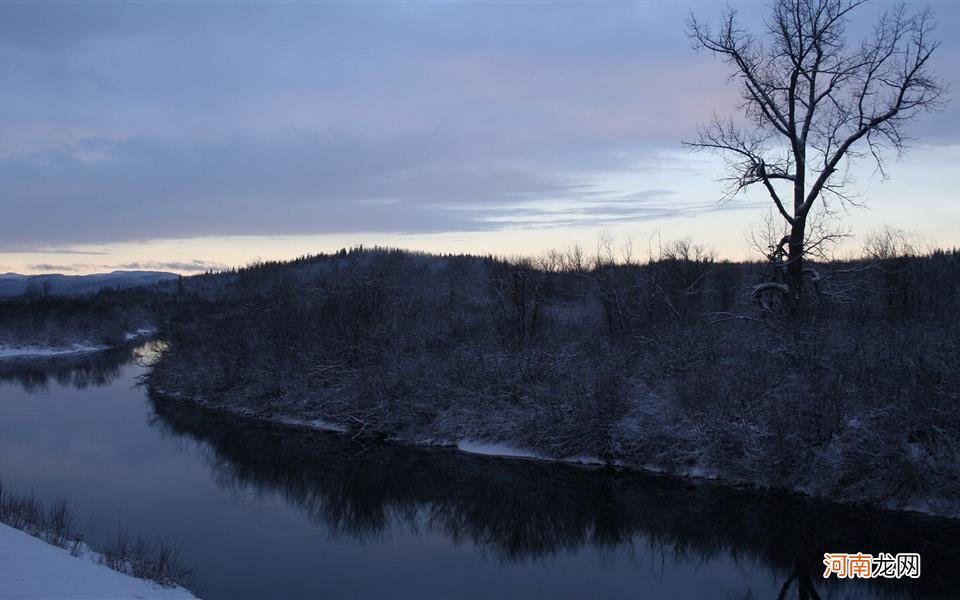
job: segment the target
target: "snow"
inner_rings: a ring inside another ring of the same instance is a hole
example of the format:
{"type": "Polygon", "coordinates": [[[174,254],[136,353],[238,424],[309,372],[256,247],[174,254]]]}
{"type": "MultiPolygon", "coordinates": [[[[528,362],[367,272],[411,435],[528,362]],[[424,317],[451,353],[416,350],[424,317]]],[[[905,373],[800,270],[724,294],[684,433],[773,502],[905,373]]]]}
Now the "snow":
{"type": "Polygon", "coordinates": [[[68,551],[6,525],[0,523],[0,599],[92,599],[96,598],[125,599],[149,599],[174,600],[195,598],[190,592],[181,587],[167,588],[114,571],[106,567],[72,555],[68,551]]]}
{"type": "Polygon", "coordinates": [[[340,433],[348,432],[348,428],[340,424],[320,419],[312,420],[297,419],[290,417],[276,417],[265,419],[268,421],[292,426],[308,428],[322,431],[326,431],[340,433]]]}
{"type": "MultiPolygon", "coordinates": [[[[576,464],[596,466],[603,466],[607,464],[606,462],[596,457],[588,456],[576,456],[565,459],[562,461],[576,464]]],[[[614,461],[611,466],[624,466],[618,461],[614,461]]]]}
{"type": "Polygon", "coordinates": [[[133,332],[129,332],[125,334],[125,341],[130,341],[142,337],[155,334],[158,330],[155,328],[140,328],[133,332]]]}
{"type": "Polygon", "coordinates": [[[497,443],[463,440],[457,443],[457,448],[462,451],[474,454],[514,458],[526,458],[544,460],[548,460],[546,457],[531,451],[517,448],[503,443],[497,443]]]}
{"type": "Polygon", "coordinates": [[[536,460],[593,466],[601,466],[607,464],[597,457],[587,456],[574,456],[563,458],[552,458],[527,449],[518,448],[505,443],[497,442],[489,442],[470,440],[461,440],[456,444],[457,450],[473,454],[509,458],[531,459],[536,460]]]}
{"type": "MultiPolygon", "coordinates": [[[[108,349],[112,346],[86,343],[75,343],[65,346],[21,345],[10,345],[0,342],[0,360],[19,358],[39,358],[102,351],[108,349]]],[[[130,341],[154,334],[158,331],[154,328],[140,328],[133,332],[124,333],[125,341],[130,341]]]]}
{"type": "Polygon", "coordinates": [[[11,358],[23,358],[55,356],[101,351],[109,348],[107,346],[76,343],[66,346],[55,347],[43,346],[12,346],[0,343],[0,360],[11,358]]]}

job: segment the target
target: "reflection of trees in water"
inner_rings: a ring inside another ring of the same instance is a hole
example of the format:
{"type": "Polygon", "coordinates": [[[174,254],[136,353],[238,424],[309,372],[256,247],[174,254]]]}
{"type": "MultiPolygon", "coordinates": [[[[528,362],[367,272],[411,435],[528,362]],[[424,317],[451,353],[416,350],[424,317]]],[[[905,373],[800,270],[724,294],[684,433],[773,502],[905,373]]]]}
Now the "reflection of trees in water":
{"type": "Polygon", "coordinates": [[[154,398],[158,426],[179,435],[187,435],[210,445],[214,469],[222,484],[278,492],[336,533],[364,539],[378,536],[395,523],[439,531],[456,543],[470,542],[506,561],[523,561],[587,547],[604,554],[630,548],[635,542],[646,543],[672,561],[695,561],[721,555],[758,560],[783,581],[781,598],[819,598],[815,588],[835,587],[838,592],[860,589],[865,593],[898,596],[942,596],[960,588],[960,551],[954,543],[960,538],[960,522],[840,506],[826,503],[639,474],[582,468],[558,464],[474,456],[453,451],[384,444],[362,446],[346,437],[272,425],[213,412],[192,405],[154,398]],[[918,580],[859,582],[821,579],[823,552],[921,552],[924,575],[918,580]]]}
{"type": "Polygon", "coordinates": [[[787,578],[782,585],[776,600],[785,600],[788,598],[798,598],[798,600],[822,600],[815,588],[815,579],[809,570],[809,566],[798,562],[794,566],[793,572],[787,578]]]}
{"type": "Polygon", "coordinates": [[[51,381],[63,386],[71,386],[78,389],[106,386],[116,380],[122,372],[122,367],[136,358],[138,344],[127,344],[108,350],[71,355],[40,358],[29,358],[0,361],[0,383],[18,383],[28,394],[47,390],[51,381]]]}

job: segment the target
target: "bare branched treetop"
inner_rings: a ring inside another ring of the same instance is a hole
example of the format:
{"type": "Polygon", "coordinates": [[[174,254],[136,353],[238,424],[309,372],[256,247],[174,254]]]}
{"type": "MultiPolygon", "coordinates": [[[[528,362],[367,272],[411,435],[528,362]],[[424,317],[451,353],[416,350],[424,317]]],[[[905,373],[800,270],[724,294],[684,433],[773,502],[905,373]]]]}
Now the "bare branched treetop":
{"type": "Polygon", "coordinates": [[[779,0],[771,5],[762,39],[739,27],[736,11],[728,8],[719,27],[713,28],[690,16],[688,30],[696,48],[712,52],[731,67],[731,80],[742,85],[746,122],[741,126],[715,115],[709,124],[699,129],[697,139],[686,144],[695,148],[716,150],[724,156],[728,168],[726,198],[731,198],[751,185],[762,184],[790,232],[771,252],[794,299],[799,299],[803,283],[807,216],[818,199],[830,195],[846,203],[850,160],[869,155],[885,177],[884,158],[888,151],[902,152],[908,139],[904,128],[919,112],[939,107],[945,93],[945,84],[927,68],[930,57],[939,45],[931,36],[936,22],[928,8],[909,15],[902,4],[880,16],[870,36],[855,44],[846,33],[847,20],[864,1],[830,0],[779,0]]]}

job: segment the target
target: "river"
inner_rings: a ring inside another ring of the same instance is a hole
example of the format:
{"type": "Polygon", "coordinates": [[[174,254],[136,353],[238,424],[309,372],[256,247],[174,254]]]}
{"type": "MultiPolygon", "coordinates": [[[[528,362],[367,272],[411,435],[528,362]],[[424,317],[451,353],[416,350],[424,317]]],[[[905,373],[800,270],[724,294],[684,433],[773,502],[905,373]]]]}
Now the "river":
{"type": "Polygon", "coordinates": [[[559,464],[471,455],[451,450],[356,442],[340,435],[272,425],[216,413],[185,403],[151,398],[137,380],[146,368],[139,349],[130,347],[99,354],[53,360],[0,363],[0,476],[5,486],[49,499],[67,498],[75,514],[75,527],[94,545],[108,541],[121,528],[132,534],[174,542],[195,572],[192,589],[203,598],[627,598],[850,598],[944,596],[960,591],[960,525],[955,521],[850,507],[673,478],[559,464]],[[923,573],[918,580],[823,580],[823,552],[921,552],[923,573]]]}

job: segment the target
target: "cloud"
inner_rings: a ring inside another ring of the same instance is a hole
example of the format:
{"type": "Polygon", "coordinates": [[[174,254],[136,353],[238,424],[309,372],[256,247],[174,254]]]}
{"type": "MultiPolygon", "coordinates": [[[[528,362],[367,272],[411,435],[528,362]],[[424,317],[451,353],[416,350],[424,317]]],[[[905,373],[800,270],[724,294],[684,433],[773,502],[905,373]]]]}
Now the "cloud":
{"type": "Polygon", "coordinates": [[[122,263],[71,263],[67,264],[61,263],[35,263],[26,265],[30,271],[47,272],[108,272],[118,270],[195,272],[216,271],[230,268],[222,263],[197,259],[183,261],[130,261],[122,263]]]}
{"type": "MultiPolygon", "coordinates": [[[[35,245],[18,245],[16,249],[17,253],[28,254],[46,254],[69,255],[106,255],[110,253],[105,251],[81,249],[65,247],[43,245],[45,246],[35,245]]],[[[4,248],[2,242],[0,242],[0,249],[4,248]]]]}
{"type": "MultiPolygon", "coordinates": [[[[133,240],[220,235],[286,235],[360,232],[422,233],[489,230],[508,226],[501,218],[523,208],[530,226],[545,226],[558,216],[594,224],[628,215],[639,220],[704,208],[698,204],[685,206],[674,191],[660,187],[626,192],[604,186],[602,170],[558,171],[556,165],[571,165],[590,152],[575,146],[552,149],[554,156],[544,157],[531,150],[500,146],[495,139],[463,141],[454,134],[427,133],[384,136],[359,136],[336,131],[288,131],[274,134],[233,136],[229,139],[177,145],[149,139],[123,140],[90,139],[53,151],[0,160],[0,183],[7,192],[1,203],[9,220],[25,224],[6,233],[4,247],[116,242],[133,240]],[[601,212],[596,203],[610,205],[601,212]]],[[[616,154],[605,161],[607,168],[632,169],[645,158],[616,154]]],[[[595,155],[584,162],[602,162],[595,155]]]]}
{"type": "Polygon", "coordinates": [[[86,264],[73,264],[69,265],[44,263],[36,263],[27,265],[29,269],[34,271],[55,272],[76,272],[87,268],[94,265],[86,264]]]}
{"type": "MultiPolygon", "coordinates": [[[[688,7],[671,4],[558,5],[550,9],[524,4],[386,4],[355,6],[336,4],[7,4],[0,5],[0,152],[0,211],[6,224],[0,251],[28,252],[70,245],[229,235],[287,235],[345,233],[439,233],[607,224],[695,215],[717,209],[703,189],[716,174],[677,154],[679,142],[714,111],[738,113],[737,87],[725,84],[727,70],[710,56],[692,53],[683,30],[688,7]]],[[[944,44],[936,56],[938,71],[953,73],[960,45],[945,34],[960,26],[960,9],[945,3],[937,7],[944,44]]],[[[960,140],[960,112],[953,107],[918,124],[918,135],[936,134],[937,144],[960,140]]],[[[723,7],[698,5],[708,18],[723,7]]]]}
{"type": "Polygon", "coordinates": [[[113,268],[124,270],[166,270],[175,271],[194,272],[217,271],[226,269],[229,266],[221,263],[195,259],[188,261],[151,261],[129,262],[117,265],[113,268]]]}

